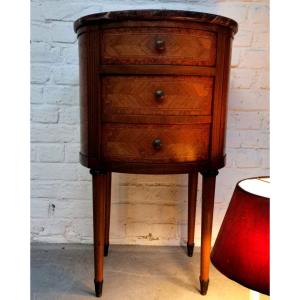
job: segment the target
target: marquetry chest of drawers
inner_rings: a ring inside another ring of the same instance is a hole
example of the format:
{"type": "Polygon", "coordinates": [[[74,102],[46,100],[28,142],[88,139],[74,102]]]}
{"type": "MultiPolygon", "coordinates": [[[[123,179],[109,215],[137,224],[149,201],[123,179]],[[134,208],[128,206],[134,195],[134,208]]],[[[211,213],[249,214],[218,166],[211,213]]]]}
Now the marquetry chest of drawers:
{"type": "Polygon", "coordinates": [[[110,210],[111,172],[139,173],[144,174],[172,174],[187,173],[189,177],[188,200],[188,229],[187,250],[190,257],[193,253],[198,172],[203,175],[200,287],[200,292],[206,295],[209,277],[210,248],[214,199],[215,179],[219,169],[225,165],[225,155],[224,151],[228,86],[229,78],[231,47],[233,36],[237,31],[237,22],[224,17],[196,12],[157,10],[138,10],[101,13],[82,17],[73,24],[78,37],[80,64],[81,147],[80,160],[83,165],[90,168],[93,180],[94,255],[95,263],[95,287],[97,297],[102,294],[104,255],[108,255],[110,210]]]}

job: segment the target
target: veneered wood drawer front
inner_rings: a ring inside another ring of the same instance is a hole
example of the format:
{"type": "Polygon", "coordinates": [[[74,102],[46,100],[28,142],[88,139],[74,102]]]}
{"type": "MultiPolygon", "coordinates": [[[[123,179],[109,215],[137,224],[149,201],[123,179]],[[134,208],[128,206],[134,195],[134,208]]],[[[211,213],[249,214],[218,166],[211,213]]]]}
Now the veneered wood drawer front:
{"type": "Polygon", "coordinates": [[[102,94],[104,106],[103,111],[106,121],[109,116],[114,114],[118,115],[122,114],[139,115],[211,115],[211,109],[213,82],[213,77],[185,76],[109,76],[103,78],[103,94],[102,94]]]}
{"type": "Polygon", "coordinates": [[[146,125],[124,124],[117,124],[105,123],[102,129],[102,154],[104,158],[109,161],[154,162],[162,162],[166,163],[171,162],[189,162],[208,159],[210,128],[210,124],[192,125],[146,125]]]}
{"type": "Polygon", "coordinates": [[[103,31],[102,48],[102,54],[103,64],[160,64],[165,65],[169,64],[180,65],[214,66],[216,58],[216,37],[215,33],[211,32],[192,29],[160,28],[118,28],[116,29],[107,29],[103,31]]]}

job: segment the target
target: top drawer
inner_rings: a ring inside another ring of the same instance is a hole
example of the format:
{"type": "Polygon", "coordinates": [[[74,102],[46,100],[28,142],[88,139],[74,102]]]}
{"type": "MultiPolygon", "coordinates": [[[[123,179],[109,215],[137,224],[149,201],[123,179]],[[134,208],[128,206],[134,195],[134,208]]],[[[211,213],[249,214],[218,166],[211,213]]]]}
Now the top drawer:
{"type": "Polygon", "coordinates": [[[166,28],[119,28],[115,29],[105,29],[103,33],[102,48],[102,64],[158,64],[165,65],[169,64],[178,65],[214,66],[216,58],[216,35],[212,32],[190,29],[166,28]]]}

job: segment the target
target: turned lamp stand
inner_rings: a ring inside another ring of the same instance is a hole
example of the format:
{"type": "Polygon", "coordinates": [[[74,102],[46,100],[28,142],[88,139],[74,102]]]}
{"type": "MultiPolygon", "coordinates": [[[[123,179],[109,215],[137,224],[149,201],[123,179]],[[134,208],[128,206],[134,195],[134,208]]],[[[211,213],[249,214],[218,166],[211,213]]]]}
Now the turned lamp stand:
{"type": "Polygon", "coordinates": [[[202,203],[200,293],[206,295],[208,287],[215,185],[215,180],[219,169],[225,166],[225,134],[231,47],[233,36],[237,31],[237,23],[229,18],[197,12],[158,10],[137,10],[94,14],[80,18],[73,25],[78,36],[80,65],[81,150],[80,151],[80,163],[89,168],[93,179],[93,204],[95,284],[96,296],[100,297],[102,293],[104,256],[108,256],[111,197],[111,172],[117,172],[141,174],[188,174],[188,231],[187,250],[188,256],[193,256],[198,173],[203,175],[202,203]]]}

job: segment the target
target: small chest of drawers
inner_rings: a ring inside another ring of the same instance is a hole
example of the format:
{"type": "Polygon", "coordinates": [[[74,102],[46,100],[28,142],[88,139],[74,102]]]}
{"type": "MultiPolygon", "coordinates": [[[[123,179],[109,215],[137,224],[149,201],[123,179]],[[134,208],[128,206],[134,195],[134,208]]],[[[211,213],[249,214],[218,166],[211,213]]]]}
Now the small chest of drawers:
{"type": "Polygon", "coordinates": [[[80,157],[81,163],[90,169],[93,176],[95,284],[96,295],[101,296],[103,280],[103,256],[108,254],[109,238],[111,172],[118,172],[148,174],[175,174],[186,173],[189,177],[188,202],[188,229],[187,248],[189,257],[193,254],[198,173],[203,174],[200,289],[202,294],[206,294],[208,285],[209,263],[215,181],[218,170],[225,165],[225,131],[231,48],[232,39],[237,30],[237,22],[224,17],[196,12],[157,10],[138,10],[101,13],[82,17],[73,24],[78,37],[80,64],[81,146],[80,157]]]}

